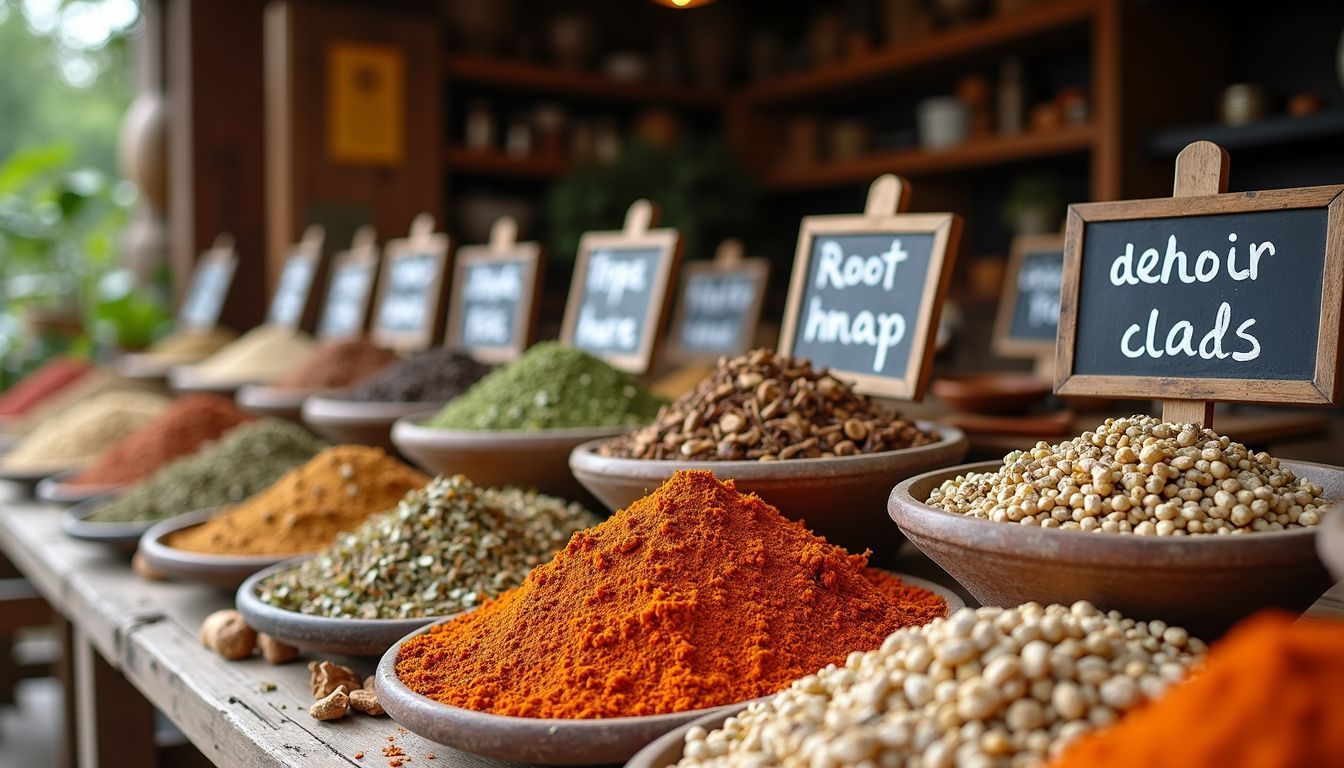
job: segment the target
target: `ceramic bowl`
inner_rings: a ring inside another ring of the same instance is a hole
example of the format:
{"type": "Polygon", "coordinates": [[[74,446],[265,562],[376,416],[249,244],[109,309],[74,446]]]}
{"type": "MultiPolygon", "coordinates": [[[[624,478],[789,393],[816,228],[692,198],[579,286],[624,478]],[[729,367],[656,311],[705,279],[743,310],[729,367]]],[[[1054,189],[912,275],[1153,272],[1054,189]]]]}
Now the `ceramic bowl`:
{"type": "Polygon", "coordinates": [[[382,448],[388,451],[396,450],[391,438],[393,424],[399,419],[410,415],[440,409],[443,404],[430,402],[365,402],[339,399],[337,393],[324,393],[311,396],[303,402],[301,419],[308,427],[321,436],[337,443],[363,444],[382,448]]]}
{"type": "Polygon", "coordinates": [[[733,479],[740,491],[756,493],[790,519],[803,520],[814,531],[856,553],[870,547],[878,557],[895,550],[903,540],[884,525],[883,512],[892,484],[916,474],[956,463],[964,458],[968,445],[964,432],[950,425],[918,421],[919,428],[939,434],[937,442],[924,446],[874,454],[819,459],[795,459],[771,462],[747,461],[684,461],[627,459],[602,456],[597,451],[605,441],[597,440],[576,447],[569,458],[574,476],[611,510],[621,509],[658,487],[676,471],[686,469],[711,470],[721,479],[733,479]]]}
{"type": "Polygon", "coordinates": [[[124,489],[124,485],[71,484],[67,482],[79,472],[67,471],[43,479],[36,485],[35,496],[40,500],[57,504],[76,504],[96,498],[107,498],[118,494],[124,489]]]}
{"type": "Polygon", "coordinates": [[[172,368],[180,363],[158,356],[141,353],[127,353],[116,359],[114,367],[118,375],[131,380],[161,383],[166,381],[172,368]]]}
{"type": "Polygon", "coordinates": [[[383,655],[375,674],[375,688],[380,703],[393,720],[420,736],[456,749],[492,758],[542,765],[593,765],[623,763],[654,739],[689,722],[737,705],[661,715],[580,720],[552,719],[501,716],[445,705],[414,692],[404,685],[396,675],[395,664],[402,643],[427,631],[428,626],[410,633],[383,655]]]}
{"type": "Polygon", "coordinates": [[[392,431],[392,440],[398,450],[427,471],[442,474],[464,474],[476,484],[489,487],[506,486],[534,488],[543,493],[571,500],[586,501],[589,495],[570,471],[569,456],[576,447],[593,440],[609,438],[627,431],[629,427],[607,427],[534,431],[514,431],[445,430],[424,425],[432,413],[424,413],[398,420],[392,431]]]}
{"type": "MultiPolygon", "coordinates": [[[[67,470],[61,468],[34,470],[11,470],[0,467],[0,481],[7,482],[14,486],[23,497],[31,497],[34,493],[36,487],[42,480],[67,470]]],[[[0,451],[0,458],[2,458],[4,451],[0,451]]]]}
{"type": "Polygon", "coordinates": [[[235,395],[235,400],[240,409],[259,416],[280,419],[303,425],[302,408],[304,403],[316,390],[306,389],[281,388],[258,384],[249,384],[240,388],[235,395]]]}
{"type": "Polygon", "coordinates": [[[703,716],[663,735],[646,746],[637,753],[625,764],[625,768],[669,768],[675,765],[683,758],[686,735],[692,728],[699,727],[712,731],[722,727],[728,719],[739,714],[748,708],[750,704],[739,704],[703,716]]]}
{"type": "Polygon", "coordinates": [[[109,497],[100,497],[76,504],[65,510],[61,528],[71,538],[108,545],[127,553],[135,552],[141,537],[157,521],[115,522],[98,522],[87,519],[100,507],[112,499],[109,497]]]}
{"type": "Polygon", "coordinates": [[[233,399],[240,388],[252,382],[244,381],[222,381],[212,378],[203,378],[193,365],[179,365],[171,368],[168,374],[168,383],[171,390],[178,395],[205,394],[212,394],[233,399]]]}
{"type": "Polygon", "coordinates": [[[932,392],[956,411],[967,413],[1002,415],[1025,413],[1035,404],[1044,400],[1052,393],[1051,381],[1030,374],[1010,372],[984,372],[939,377],[932,383],[932,392]]]}
{"type": "Polygon", "coordinates": [[[259,586],[264,579],[299,565],[309,558],[302,557],[280,563],[252,574],[238,589],[235,600],[236,607],[250,626],[287,644],[313,652],[365,656],[380,656],[410,633],[432,623],[447,620],[447,616],[400,619],[356,619],[334,618],[308,614],[275,607],[258,598],[259,586]]]}
{"type": "Polygon", "coordinates": [[[1334,509],[1332,513],[1325,516],[1320,525],[1320,530],[1317,541],[1318,555],[1336,580],[1344,580],[1344,506],[1339,506],[1334,509]]]}
{"type": "Polygon", "coordinates": [[[228,555],[196,552],[175,548],[165,542],[171,534],[202,524],[222,512],[223,507],[191,512],[155,523],[144,532],[139,542],[139,554],[150,569],[164,579],[196,582],[233,590],[254,573],[303,553],[289,553],[277,555],[228,555]]]}
{"type": "MultiPolygon", "coordinates": [[[[944,481],[969,472],[995,471],[1002,462],[987,462],[937,470],[900,482],[891,493],[888,512],[907,537],[984,605],[1013,606],[1029,601],[1066,604],[1085,599],[1105,610],[1116,609],[1135,619],[1162,619],[1206,637],[1216,636],[1240,619],[1261,608],[1274,606],[1301,611],[1318,598],[1332,583],[1316,554],[1317,528],[1243,535],[1182,537],[1131,536],[1073,532],[994,522],[948,512],[922,503],[944,481]]],[[[1324,486],[1326,499],[1344,499],[1344,469],[1320,464],[1284,461],[1296,474],[1324,486]]]]}

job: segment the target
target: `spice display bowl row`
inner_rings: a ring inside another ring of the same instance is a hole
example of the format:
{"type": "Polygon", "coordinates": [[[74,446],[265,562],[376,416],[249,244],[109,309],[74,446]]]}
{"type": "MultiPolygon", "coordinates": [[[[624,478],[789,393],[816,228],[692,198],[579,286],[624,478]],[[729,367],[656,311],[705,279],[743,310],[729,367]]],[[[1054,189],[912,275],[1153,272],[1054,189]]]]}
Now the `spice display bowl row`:
{"type": "Polygon", "coordinates": [[[159,355],[140,353],[127,353],[119,357],[114,363],[114,367],[118,375],[124,378],[140,381],[158,383],[166,382],[173,367],[178,364],[170,358],[159,355]]]}
{"type": "Polygon", "coordinates": [[[143,534],[153,525],[155,521],[109,522],[98,522],[87,519],[114,497],[97,497],[74,505],[65,510],[61,528],[67,536],[75,539],[108,545],[127,553],[134,553],[143,534]]]}
{"type": "Polygon", "coordinates": [[[737,704],[720,707],[658,715],[591,719],[558,719],[503,716],[446,705],[414,692],[399,679],[395,667],[401,644],[430,630],[428,625],[408,634],[382,656],[375,675],[375,685],[379,702],[393,720],[420,736],[453,748],[497,759],[546,765],[584,765],[622,763],[659,736],[709,714],[737,708],[737,704]]]}
{"type": "Polygon", "coordinates": [[[251,627],[280,641],[307,651],[362,656],[380,656],[410,633],[430,624],[450,618],[444,616],[398,619],[370,619],[332,618],[283,609],[264,602],[259,596],[260,586],[265,579],[295,567],[306,561],[306,557],[282,562],[254,573],[239,587],[236,596],[236,607],[251,627]]]}
{"type": "Polygon", "coordinates": [[[497,431],[451,430],[427,426],[426,421],[434,414],[423,413],[398,420],[392,431],[392,440],[397,449],[419,466],[432,473],[466,475],[479,485],[490,487],[512,486],[535,489],[543,493],[571,500],[584,500],[588,494],[570,470],[569,457],[576,447],[591,441],[610,438],[628,431],[629,427],[621,426],[531,431],[497,431]]]}
{"type": "Polygon", "coordinates": [[[139,541],[138,552],[152,571],[165,578],[200,583],[233,590],[258,571],[294,557],[294,553],[282,555],[227,555],[197,552],[176,548],[167,543],[167,538],[173,534],[202,524],[226,510],[219,508],[195,511],[157,522],[145,530],[139,541]]]}
{"type": "Polygon", "coordinates": [[[595,440],[575,447],[568,462],[577,480],[611,510],[622,509],[671,477],[676,471],[686,469],[711,470],[720,479],[732,479],[740,491],[753,492],[777,507],[786,518],[805,521],[809,527],[833,542],[856,552],[871,548],[877,556],[896,550],[902,538],[882,525],[882,513],[892,485],[906,477],[961,461],[969,447],[963,431],[947,424],[918,421],[918,428],[939,435],[934,443],[894,451],[829,458],[764,461],[680,461],[635,459],[604,456],[598,452],[605,440],[595,440]]]}
{"type": "MultiPolygon", "coordinates": [[[[37,486],[42,480],[66,470],[61,468],[54,468],[35,470],[21,470],[7,469],[0,465],[0,480],[12,484],[23,496],[32,496],[37,486]]],[[[1,457],[4,452],[0,452],[1,457]]]]}
{"type": "Polygon", "coordinates": [[[395,450],[391,437],[393,425],[399,419],[414,414],[437,410],[444,403],[428,402],[367,402],[340,399],[340,393],[326,392],[310,396],[304,401],[301,411],[303,423],[319,435],[336,443],[348,443],[375,446],[390,451],[395,450]]]}
{"type": "MultiPolygon", "coordinates": [[[[1299,611],[1309,606],[1331,583],[1315,551],[1316,528],[1306,528],[1235,535],[1158,536],[1085,533],[992,521],[950,512],[924,503],[943,482],[970,472],[995,472],[1003,462],[987,462],[935,470],[899,483],[891,493],[887,511],[906,536],[984,605],[1011,607],[1030,601],[1068,604],[1080,600],[1140,618],[1158,618],[1185,626],[1197,634],[1213,636],[1260,608],[1276,606],[1299,611]]],[[[1324,488],[1326,498],[1344,498],[1344,469],[1316,463],[1283,461],[1282,465],[1324,488]]]]}
{"type": "Polygon", "coordinates": [[[282,388],[259,384],[251,384],[241,387],[237,392],[235,398],[237,405],[244,410],[259,416],[275,418],[302,424],[302,409],[304,402],[316,391],[308,389],[282,388]]]}
{"type": "Polygon", "coordinates": [[[240,380],[236,381],[221,380],[203,376],[192,366],[185,365],[178,365],[169,370],[168,383],[172,391],[178,395],[201,394],[214,394],[226,397],[233,398],[241,387],[253,382],[240,380]]]}
{"type": "Polygon", "coordinates": [[[124,486],[96,484],[73,484],[68,481],[79,473],[73,470],[59,473],[43,479],[36,485],[35,494],[38,499],[55,504],[69,505],[76,504],[96,498],[112,496],[121,491],[124,486]]]}

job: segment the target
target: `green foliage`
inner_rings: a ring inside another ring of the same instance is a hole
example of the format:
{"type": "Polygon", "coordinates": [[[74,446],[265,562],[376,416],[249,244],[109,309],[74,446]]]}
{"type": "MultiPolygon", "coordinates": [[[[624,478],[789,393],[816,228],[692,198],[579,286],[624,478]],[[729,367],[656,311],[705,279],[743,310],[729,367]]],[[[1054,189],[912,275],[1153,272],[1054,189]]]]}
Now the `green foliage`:
{"type": "Polygon", "coordinates": [[[581,167],[552,186],[547,203],[552,255],[560,261],[573,261],[581,234],[586,231],[620,229],[628,206],[638,198],[648,198],[662,208],[661,225],[681,229],[688,258],[711,257],[719,240],[741,234],[754,218],[758,189],[721,140],[686,140],[672,148],[655,147],[640,141],[633,141],[614,165],[581,167]]]}

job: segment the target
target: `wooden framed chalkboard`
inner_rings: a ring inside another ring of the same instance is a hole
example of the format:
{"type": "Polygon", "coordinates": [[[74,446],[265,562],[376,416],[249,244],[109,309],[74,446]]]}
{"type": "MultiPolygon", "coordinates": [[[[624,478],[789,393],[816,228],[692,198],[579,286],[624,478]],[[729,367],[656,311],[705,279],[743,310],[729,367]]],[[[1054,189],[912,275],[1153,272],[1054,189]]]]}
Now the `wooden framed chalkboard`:
{"type": "Polygon", "coordinates": [[[378,275],[379,253],[373,228],[365,225],[355,233],[350,249],[336,253],[332,259],[325,302],[318,326],[318,337],[324,340],[349,339],[363,335],[368,319],[369,309],[378,275]]]}
{"type": "MultiPolygon", "coordinates": [[[[1341,299],[1344,289],[1344,186],[1318,187],[1074,205],[1068,213],[1056,381],[1056,392],[1119,397],[1157,397],[1169,401],[1219,401],[1339,404],[1338,360],[1341,338],[1341,299]]],[[[1182,160],[1206,158],[1216,180],[1218,147],[1202,141],[1182,152],[1182,160]]],[[[1170,418],[1164,406],[1165,420],[1196,421],[1200,409],[1184,409],[1182,419],[1170,418]]],[[[1182,165],[1177,160],[1177,190],[1182,188],[1182,165]]]]}
{"type": "Polygon", "coordinates": [[[426,213],[416,215],[408,238],[389,241],[386,245],[378,289],[378,300],[370,336],[376,345],[398,350],[413,351],[428,348],[439,339],[442,326],[441,312],[446,291],[450,239],[447,233],[433,232],[433,217],[426,213]]]}
{"type": "Polygon", "coordinates": [[[466,352],[482,362],[500,364],[514,360],[532,344],[540,301],[539,283],[543,261],[543,249],[538,242],[517,242],[517,223],[512,217],[502,216],[494,222],[488,245],[461,246],[456,253],[445,345],[466,352]]]}
{"type": "Polygon", "coordinates": [[[184,331],[208,331],[216,326],[237,270],[238,258],[233,237],[225,232],[216,237],[211,248],[203,252],[197,261],[188,288],[178,312],[178,324],[184,331]]]}
{"type": "Polygon", "coordinates": [[[294,244],[280,274],[268,310],[266,320],[267,324],[296,330],[305,325],[310,318],[313,290],[321,270],[325,231],[320,225],[310,225],[305,231],[299,243],[294,244]]]}
{"type": "Polygon", "coordinates": [[[673,318],[668,358],[678,362],[737,355],[746,352],[753,346],[769,275],[769,261],[763,258],[744,259],[742,243],[734,238],[719,244],[714,260],[683,263],[681,286],[673,318]]]}
{"type": "Polygon", "coordinates": [[[657,351],[671,296],[670,286],[681,260],[682,242],[676,229],[650,229],[657,221],[657,209],[645,199],[633,203],[627,213],[624,229],[618,232],[586,232],[581,238],[561,332],[562,342],[585,350],[628,372],[642,374],[648,370],[657,351]]]}
{"type": "Polygon", "coordinates": [[[920,399],[928,383],[939,316],[949,285],[961,228],[961,217],[951,213],[901,214],[908,198],[908,185],[892,174],[878,178],[871,187],[864,215],[807,216],[802,221],[783,323],[779,349],[787,354],[809,358],[815,366],[829,368],[854,383],[859,392],[901,399],[920,399]]]}
{"type": "Polygon", "coordinates": [[[1013,239],[993,333],[993,349],[996,354],[1006,358],[1053,359],[1058,333],[1060,295],[1063,273],[1064,236],[1060,234],[1032,234],[1018,236],[1013,239]]]}

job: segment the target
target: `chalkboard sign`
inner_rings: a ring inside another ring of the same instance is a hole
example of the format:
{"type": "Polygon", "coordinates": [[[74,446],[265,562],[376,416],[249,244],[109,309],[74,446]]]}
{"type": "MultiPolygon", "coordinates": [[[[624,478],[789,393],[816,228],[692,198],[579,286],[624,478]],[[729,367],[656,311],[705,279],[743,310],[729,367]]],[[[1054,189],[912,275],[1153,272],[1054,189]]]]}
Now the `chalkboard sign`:
{"type": "Polygon", "coordinates": [[[542,248],[537,242],[516,242],[517,224],[511,217],[501,217],[493,227],[489,245],[460,247],[456,255],[452,294],[450,298],[446,346],[467,352],[483,362],[498,364],[516,359],[531,344],[540,295],[537,288],[541,266],[542,248]]]}
{"type": "Polygon", "coordinates": [[[1337,361],[1341,333],[1340,304],[1344,279],[1344,231],[1341,227],[1344,185],[1193,197],[1075,205],[1069,208],[1056,387],[1060,393],[1205,401],[1220,400],[1320,404],[1339,403],[1337,361]]]}
{"type": "Polygon", "coordinates": [[[303,325],[321,262],[324,234],[320,226],[312,225],[306,230],[300,243],[294,246],[282,270],[268,310],[267,324],[296,329],[303,325]]]}
{"type": "Polygon", "coordinates": [[[1063,273],[1063,235],[1019,235],[1013,242],[996,318],[993,343],[995,352],[1002,357],[1053,358],[1058,330],[1060,295],[1063,273]]]}
{"type": "Polygon", "coordinates": [[[355,235],[351,249],[336,254],[332,262],[326,299],[318,328],[319,337],[325,340],[353,338],[362,334],[366,323],[372,290],[377,277],[378,253],[372,228],[363,226],[355,235]]]}
{"type": "Polygon", "coordinates": [[[808,216],[802,222],[779,348],[790,355],[809,358],[815,366],[830,368],[855,384],[858,391],[895,398],[918,399],[926,386],[940,311],[949,284],[961,220],[953,214],[899,214],[906,188],[895,176],[885,176],[874,182],[865,214],[858,216],[808,216]]]}
{"type": "Polygon", "coordinates": [[[372,339],[377,345],[400,350],[417,350],[427,348],[437,340],[441,327],[441,310],[446,281],[449,241],[447,234],[433,232],[433,220],[424,213],[416,217],[409,239],[391,241],[387,244],[380,282],[378,304],[371,334],[372,339]]]}
{"type": "Polygon", "coordinates": [[[182,304],[179,309],[178,322],[182,329],[192,331],[208,331],[216,326],[236,272],[238,260],[232,237],[221,234],[216,240],[212,248],[204,252],[198,260],[182,304]]]}
{"type": "Polygon", "coordinates": [[[620,232],[588,232],[582,236],[561,334],[564,342],[603,358],[615,367],[634,373],[646,373],[656,352],[670,297],[669,285],[681,257],[681,241],[677,230],[647,228],[654,221],[655,211],[646,201],[637,201],[627,215],[625,229],[620,232]]]}
{"type": "Polygon", "coordinates": [[[680,297],[673,321],[671,357],[678,360],[686,360],[738,355],[750,349],[754,342],[769,271],[768,261],[764,259],[741,259],[742,247],[739,241],[731,240],[720,245],[716,258],[712,261],[691,262],[684,265],[680,297]]]}

